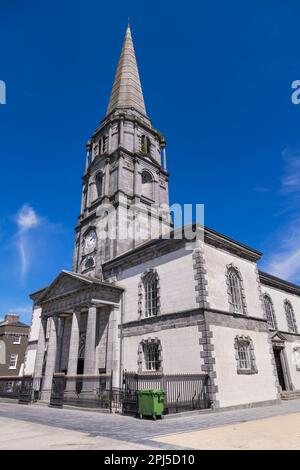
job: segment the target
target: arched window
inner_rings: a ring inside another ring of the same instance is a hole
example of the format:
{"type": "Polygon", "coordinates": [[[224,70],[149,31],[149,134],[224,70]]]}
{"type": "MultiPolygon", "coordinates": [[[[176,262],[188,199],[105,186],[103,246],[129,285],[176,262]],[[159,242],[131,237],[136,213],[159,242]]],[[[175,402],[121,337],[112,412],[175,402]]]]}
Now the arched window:
{"type": "Polygon", "coordinates": [[[264,296],[264,305],[265,315],[269,329],[276,330],[277,328],[274,310],[272,302],[270,297],[266,294],[264,296]]]}
{"type": "Polygon", "coordinates": [[[230,306],[233,313],[245,314],[246,312],[245,304],[243,296],[242,287],[242,280],[239,271],[234,267],[230,266],[227,270],[227,280],[229,299],[230,306]]]}
{"type": "Polygon", "coordinates": [[[106,140],[105,136],[102,136],[100,139],[99,144],[100,150],[100,154],[101,154],[105,153],[106,147],[106,140]]]}
{"type": "Polygon", "coordinates": [[[148,198],[149,199],[153,200],[153,179],[151,174],[147,171],[143,171],[142,174],[142,195],[148,198]]]}
{"type": "Polygon", "coordinates": [[[147,136],[143,135],[142,134],[141,141],[141,153],[145,154],[146,155],[151,155],[151,142],[149,138],[147,136]]]}
{"type": "Polygon", "coordinates": [[[98,198],[102,196],[103,188],[103,177],[102,173],[98,173],[95,178],[96,186],[97,196],[98,198]]]}
{"type": "Polygon", "coordinates": [[[158,314],[158,306],[159,302],[158,295],[158,275],[155,270],[151,270],[145,274],[142,278],[144,289],[144,293],[145,303],[144,301],[145,315],[146,317],[155,316],[158,314]]]}
{"type": "Polygon", "coordinates": [[[293,333],[297,333],[297,327],[295,319],[294,312],[292,306],[290,302],[286,300],[284,303],[284,306],[287,322],[289,332],[293,333]]]}

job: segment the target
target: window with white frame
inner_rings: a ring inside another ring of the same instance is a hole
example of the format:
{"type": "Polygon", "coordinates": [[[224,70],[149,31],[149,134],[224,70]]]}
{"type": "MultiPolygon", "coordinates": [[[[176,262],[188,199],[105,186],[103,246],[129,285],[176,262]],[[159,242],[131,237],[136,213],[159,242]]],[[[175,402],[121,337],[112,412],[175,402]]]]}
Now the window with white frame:
{"type": "Polygon", "coordinates": [[[294,314],[293,308],[290,302],[289,301],[285,301],[284,304],[284,308],[287,321],[288,329],[289,332],[293,333],[297,333],[297,327],[294,314]]]}
{"type": "Polygon", "coordinates": [[[18,354],[12,354],[10,357],[9,365],[9,369],[16,369],[17,365],[18,358],[18,354]]]}
{"type": "Polygon", "coordinates": [[[150,342],[152,343],[145,343],[143,347],[144,353],[144,358],[145,370],[150,371],[156,371],[160,370],[160,357],[159,344],[154,342],[150,342]]]}
{"type": "Polygon", "coordinates": [[[234,313],[245,314],[245,307],[242,292],[242,283],[240,275],[238,271],[234,267],[230,267],[227,271],[227,279],[229,299],[232,312],[234,313]]]}
{"type": "Polygon", "coordinates": [[[269,329],[276,330],[277,328],[273,304],[270,297],[266,294],[264,296],[264,305],[265,315],[269,329]]]}
{"type": "Polygon", "coordinates": [[[237,374],[252,374],[257,373],[257,369],[255,361],[253,342],[251,338],[247,336],[236,336],[234,346],[236,351],[237,369],[237,374]]]}
{"type": "Polygon", "coordinates": [[[158,313],[158,276],[156,271],[152,270],[148,272],[143,276],[144,295],[145,299],[145,316],[147,317],[156,316],[158,313]]]}
{"type": "Polygon", "coordinates": [[[13,344],[20,344],[21,342],[21,335],[13,335],[13,344]]]}

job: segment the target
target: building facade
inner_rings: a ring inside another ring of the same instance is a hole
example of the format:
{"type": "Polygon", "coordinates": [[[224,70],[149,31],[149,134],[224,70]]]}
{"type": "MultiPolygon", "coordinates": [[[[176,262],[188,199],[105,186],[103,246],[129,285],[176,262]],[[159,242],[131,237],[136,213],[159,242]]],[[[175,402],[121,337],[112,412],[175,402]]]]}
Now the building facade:
{"type": "Polygon", "coordinates": [[[27,325],[19,321],[19,316],[14,314],[6,314],[3,322],[0,322],[0,377],[18,376],[23,375],[24,369],[25,355],[27,347],[30,327],[27,325]]]}
{"type": "Polygon", "coordinates": [[[129,26],[126,33],[106,115],[88,142],[86,148],[86,162],[83,180],[81,209],[77,224],[72,271],[62,271],[48,287],[32,294],[33,312],[25,372],[42,378],[42,397],[49,398],[54,372],[63,372],[70,376],[78,374],[91,375],[113,371],[113,386],[120,386],[122,371],[162,371],[166,373],[206,373],[209,377],[209,395],[214,407],[234,407],[277,402],[282,395],[300,390],[300,337],[297,326],[300,322],[300,287],[259,271],[257,264],[263,254],[206,227],[194,226],[187,228],[183,237],[178,237],[172,226],[169,208],[168,174],[166,162],[166,143],[161,133],[154,129],[146,111],[131,34],[129,26]],[[187,233],[197,230],[202,234],[191,243],[187,233]]]}

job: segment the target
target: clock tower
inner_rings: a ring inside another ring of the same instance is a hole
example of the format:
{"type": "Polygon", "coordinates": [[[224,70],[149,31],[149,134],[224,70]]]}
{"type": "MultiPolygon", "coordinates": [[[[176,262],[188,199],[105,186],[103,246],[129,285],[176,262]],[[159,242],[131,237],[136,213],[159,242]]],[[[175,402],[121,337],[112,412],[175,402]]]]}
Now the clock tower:
{"type": "Polygon", "coordinates": [[[85,170],[82,180],[82,198],[80,214],[78,220],[73,261],[73,271],[90,276],[102,278],[102,263],[133,249],[139,245],[159,236],[170,229],[168,182],[168,173],[166,167],[166,143],[161,133],[154,129],[146,111],[131,32],[128,25],[106,114],[86,145],[86,161],[85,170]]]}

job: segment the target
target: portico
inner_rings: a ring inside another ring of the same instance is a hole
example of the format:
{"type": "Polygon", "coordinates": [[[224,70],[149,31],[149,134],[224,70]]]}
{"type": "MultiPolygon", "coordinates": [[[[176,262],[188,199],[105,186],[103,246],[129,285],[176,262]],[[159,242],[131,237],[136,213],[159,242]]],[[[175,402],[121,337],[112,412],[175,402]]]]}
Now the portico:
{"type": "MultiPolygon", "coordinates": [[[[42,378],[41,393],[42,398],[47,400],[51,392],[53,373],[62,372],[70,376],[81,374],[91,377],[100,373],[113,371],[113,386],[118,386],[119,380],[119,344],[118,325],[120,321],[120,300],[122,293],[121,288],[96,279],[72,272],[62,271],[59,275],[43,293],[38,301],[41,311],[41,321],[34,375],[42,378]]],[[[67,385],[72,387],[72,381],[67,385]]],[[[83,387],[87,386],[83,381],[83,387]]]]}

